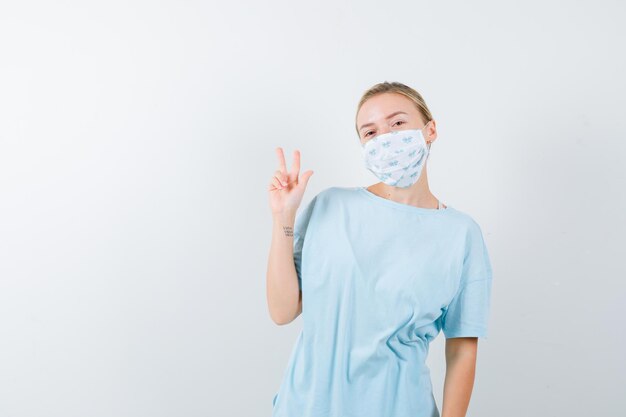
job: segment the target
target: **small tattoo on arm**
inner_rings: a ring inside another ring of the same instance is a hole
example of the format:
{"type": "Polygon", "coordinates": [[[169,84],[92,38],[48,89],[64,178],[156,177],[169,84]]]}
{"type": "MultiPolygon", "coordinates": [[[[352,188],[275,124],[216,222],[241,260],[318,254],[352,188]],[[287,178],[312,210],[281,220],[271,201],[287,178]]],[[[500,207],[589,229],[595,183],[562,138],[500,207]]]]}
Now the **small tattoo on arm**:
{"type": "Polygon", "coordinates": [[[284,234],[289,237],[293,236],[293,228],[290,226],[283,226],[284,234]]]}

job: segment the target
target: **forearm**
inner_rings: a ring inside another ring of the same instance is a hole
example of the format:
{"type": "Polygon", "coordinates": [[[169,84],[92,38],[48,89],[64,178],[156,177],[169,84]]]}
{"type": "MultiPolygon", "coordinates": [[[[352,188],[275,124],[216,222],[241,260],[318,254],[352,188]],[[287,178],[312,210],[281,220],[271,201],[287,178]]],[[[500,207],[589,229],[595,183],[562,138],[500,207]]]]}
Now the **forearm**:
{"type": "Polygon", "coordinates": [[[285,324],[293,320],[298,315],[299,295],[299,288],[293,255],[293,231],[296,215],[295,211],[289,211],[282,213],[273,213],[272,238],[268,262],[266,282],[267,288],[267,297],[269,312],[272,320],[278,324],[285,324]]]}
{"type": "Polygon", "coordinates": [[[475,376],[476,357],[475,353],[465,351],[447,355],[446,376],[445,376],[443,400],[442,413],[442,417],[465,417],[469,404],[474,382],[475,376]]]}

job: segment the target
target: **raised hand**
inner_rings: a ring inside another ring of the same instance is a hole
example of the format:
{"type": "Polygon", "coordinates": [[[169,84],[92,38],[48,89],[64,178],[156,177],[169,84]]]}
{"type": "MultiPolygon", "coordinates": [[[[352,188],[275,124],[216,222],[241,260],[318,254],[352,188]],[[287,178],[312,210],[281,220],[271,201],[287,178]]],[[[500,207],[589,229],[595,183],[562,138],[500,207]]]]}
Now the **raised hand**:
{"type": "Polygon", "coordinates": [[[276,150],[279,163],[279,169],[275,171],[268,188],[270,200],[270,207],[273,213],[295,212],[300,204],[307,184],[309,179],[314,172],[310,170],[305,172],[299,178],[300,164],[300,153],[297,149],[293,151],[293,163],[290,171],[287,170],[283,149],[279,146],[276,150]]]}

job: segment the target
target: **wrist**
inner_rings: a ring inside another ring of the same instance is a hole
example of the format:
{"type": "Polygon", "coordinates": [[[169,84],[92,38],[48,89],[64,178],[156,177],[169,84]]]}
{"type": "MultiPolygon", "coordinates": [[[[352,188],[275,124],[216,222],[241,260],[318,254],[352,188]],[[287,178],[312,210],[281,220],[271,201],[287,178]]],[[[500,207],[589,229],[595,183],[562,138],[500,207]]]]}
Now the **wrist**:
{"type": "Polygon", "coordinates": [[[289,224],[293,225],[295,221],[296,215],[296,209],[288,209],[278,212],[272,212],[272,217],[274,221],[283,224],[289,224]]]}

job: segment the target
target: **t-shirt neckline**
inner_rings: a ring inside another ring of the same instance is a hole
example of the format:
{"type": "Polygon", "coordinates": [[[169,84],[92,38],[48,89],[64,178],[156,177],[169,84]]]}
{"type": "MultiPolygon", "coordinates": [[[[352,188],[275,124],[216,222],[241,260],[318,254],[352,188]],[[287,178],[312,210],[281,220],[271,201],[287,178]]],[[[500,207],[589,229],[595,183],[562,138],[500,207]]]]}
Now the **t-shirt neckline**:
{"type": "Polygon", "coordinates": [[[358,186],[356,188],[358,192],[367,197],[371,200],[379,204],[387,205],[387,206],[402,210],[407,211],[426,214],[442,214],[448,211],[453,208],[449,205],[446,205],[446,208],[439,209],[437,208],[428,208],[418,207],[410,205],[404,203],[400,203],[392,200],[386,199],[375,194],[370,191],[364,186],[358,186]]]}

